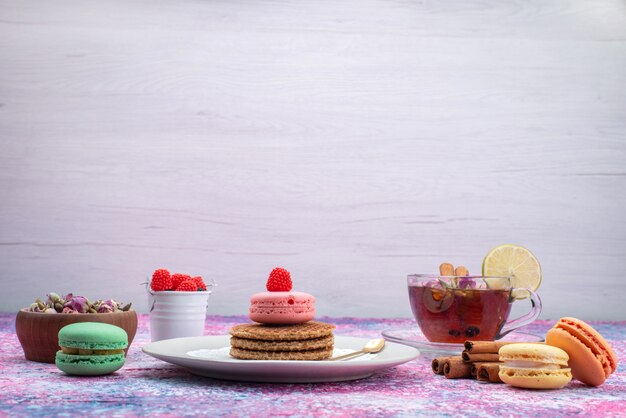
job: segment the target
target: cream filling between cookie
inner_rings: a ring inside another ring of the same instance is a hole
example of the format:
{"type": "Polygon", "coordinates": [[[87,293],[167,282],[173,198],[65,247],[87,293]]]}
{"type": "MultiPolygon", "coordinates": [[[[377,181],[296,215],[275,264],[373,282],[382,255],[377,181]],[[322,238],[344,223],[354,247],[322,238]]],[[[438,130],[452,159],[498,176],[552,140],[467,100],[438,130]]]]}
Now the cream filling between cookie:
{"type": "Polygon", "coordinates": [[[525,361],[517,360],[515,361],[505,361],[503,366],[514,368],[540,369],[551,370],[557,370],[561,368],[561,366],[557,364],[552,364],[540,362],[525,361]]]}
{"type": "Polygon", "coordinates": [[[87,349],[83,349],[71,347],[60,347],[64,354],[81,355],[103,355],[124,354],[124,349],[101,350],[87,349]]]}

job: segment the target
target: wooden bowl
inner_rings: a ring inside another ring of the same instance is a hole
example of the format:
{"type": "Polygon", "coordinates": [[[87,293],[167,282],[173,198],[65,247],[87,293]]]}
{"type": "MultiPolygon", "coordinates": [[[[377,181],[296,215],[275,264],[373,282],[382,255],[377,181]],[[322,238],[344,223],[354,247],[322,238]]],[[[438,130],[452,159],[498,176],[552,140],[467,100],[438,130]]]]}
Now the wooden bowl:
{"type": "Polygon", "coordinates": [[[24,308],[18,312],[16,319],[16,333],[22,347],[27,360],[54,364],[56,353],[60,349],[58,345],[58,333],[65,325],[81,322],[100,322],[115,325],[125,330],[128,334],[129,348],[135,336],[137,328],[137,315],[135,311],[127,311],[97,314],[65,314],[61,313],[49,314],[38,312],[30,312],[24,308]]]}

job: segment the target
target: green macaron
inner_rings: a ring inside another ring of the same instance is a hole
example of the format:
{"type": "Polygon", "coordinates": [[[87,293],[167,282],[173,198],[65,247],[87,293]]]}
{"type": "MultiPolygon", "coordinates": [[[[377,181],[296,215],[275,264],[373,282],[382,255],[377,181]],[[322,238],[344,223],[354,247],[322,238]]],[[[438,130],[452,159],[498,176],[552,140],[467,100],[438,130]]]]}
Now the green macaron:
{"type": "Polygon", "coordinates": [[[109,374],[115,372],[123,366],[125,361],[124,349],[128,346],[128,337],[126,332],[121,328],[110,324],[89,322],[69,324],[60,330],[58,336],[61,350],[56,353],[56,364],[59,369],[68,374],[73,375],[93,376],[109,374]]]}

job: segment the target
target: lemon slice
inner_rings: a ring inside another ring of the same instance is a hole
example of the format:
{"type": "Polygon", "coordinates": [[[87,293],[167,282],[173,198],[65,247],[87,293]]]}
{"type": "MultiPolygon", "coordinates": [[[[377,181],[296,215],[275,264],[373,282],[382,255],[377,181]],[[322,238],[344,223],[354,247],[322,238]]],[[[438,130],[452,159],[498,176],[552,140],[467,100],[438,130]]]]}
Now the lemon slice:
{"type": "MultiPolygon", "coordinates": [[[[485,276],[498,276],[511,277],[511,287],[518,288],[528,288],[535,291],[540,287],[542,277],[540,264],[534,255],[527,249],[518,245],[506,244],[494,248],[484,257],[482,268],[482,274],[485,276]]],[[[529,296],[527,291],[520,290],[513,292],[512,296],[517,299],[523,299],[529,296]]]]}

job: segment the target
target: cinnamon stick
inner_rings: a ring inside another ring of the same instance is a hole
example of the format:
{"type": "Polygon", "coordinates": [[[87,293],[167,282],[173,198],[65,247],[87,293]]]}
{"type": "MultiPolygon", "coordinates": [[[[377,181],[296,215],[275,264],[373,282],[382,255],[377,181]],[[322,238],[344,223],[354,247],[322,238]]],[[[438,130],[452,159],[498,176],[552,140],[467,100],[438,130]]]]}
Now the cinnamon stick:
{"type": "Polygon", "coordinates": [[[443,369],[444,363],[451,357],[439,357],[434,359],[433,359],[431,364],[432,368],[432,369],[435,374],[441,375],[445,374],[443,369]]]}
{"type": "Polygon", "coordinates": [[[477,367],[476,378],[480,381],[486,381],[494,383],[501,383],[502,381],[499,376],[500,362],[485,362],[483,363],[474,363],[477,367]]]}
{"type": "Polygon", "coordinates": [[[455,276],[469,276],[469,272],[467,268],[464,266],[459,266],[455,268],[454,272],[455,276]]]}
{"type": "Polygon", "coordinates": [[[479,365],[483,364],[479,362],[475,362],[477,363],[471,363],[471,377],[473,378],[477,378],[477,373],[479,365]]]}
{"type": "Polygon", "coordinates": [[[442,276],[454,276],[454,267],[452,264],[448,263],[442,263],[439,267],[441,277],[442,276]]]}
{"type": "Polygon", "coordinates": [[[478,354],[467,352],[469,351],[462,351],[462,358],[464,361],[469,363],[474,362],[495,362],[499,361],[499,355],[496,353],[478,353],[478,354]]]}
{"type": "Polygon", "coordinates": [[[464,344],[465,350],[469,353],[498,353],[500,348],[506,345],[511,344],[511,342],[506,342],[484,341],[466,341],[464,344]]]}
{"type": "Polygon", "coordinates": [[[444,363],[443,369],[445,377],[450,379],[465,378],[471,378],[471,364],[467,363],[463,361],[462,357],[458,356],[454,356],[447,359],[444,363]]]}

